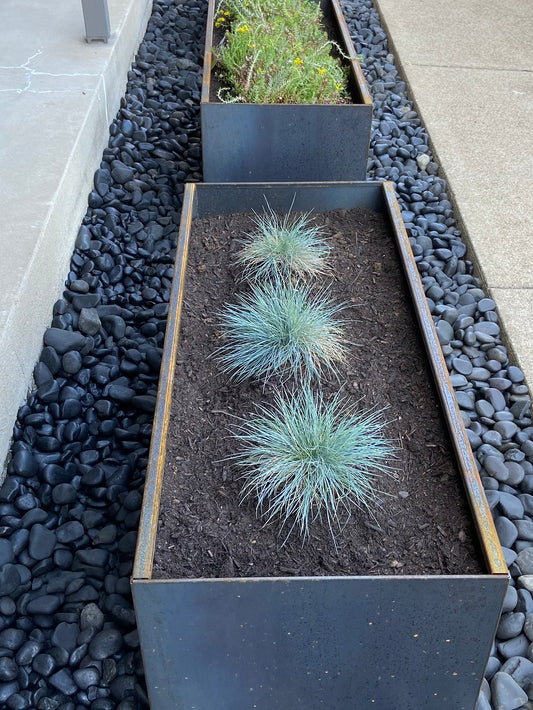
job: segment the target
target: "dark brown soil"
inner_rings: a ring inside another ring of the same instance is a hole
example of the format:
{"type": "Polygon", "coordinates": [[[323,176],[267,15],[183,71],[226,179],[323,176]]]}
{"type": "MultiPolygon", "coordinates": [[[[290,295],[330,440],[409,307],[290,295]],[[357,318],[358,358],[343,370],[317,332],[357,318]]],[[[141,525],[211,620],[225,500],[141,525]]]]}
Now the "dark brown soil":
{"type": "Polygon", "coordinates": [[[216,314],[225,302],[233,302],[235,293],[247,287],[235,279],[231,261],[237,246],[234,238],[252,229],[249,215],[232,215],[193,221],[179,347],[166,456],[166,462],[153,576],[159,578],[396,574],[476,574],[484,571],[467,505],[443,420],[394,242],[385,218],[367,209],[316,214],[314,219],[324,225],[333,245],[331,297],[349,305],[341,312],[348,340],[352,343],[348,364],[339,368],[339,378],[322,385],[326,397],[340,390],[349,402],[368,408],[386,406],[387,437],[398,443],[395,475],[380,478],[381,497],[374,518],[356,509],[336,537],[337,550],[328,526],[318,521],[310,525],[310,537],[304,544],[295,532],[283,546],[287,530],[275,522],[264,527],[252,499],[240,505],[241,483],[238,471],[225,459],[236,451],[230,432],[237,419],[254,411],[254,403],[270,403],[276,383],[235,385],[219,372],[216,360],[210,356],[220,343],[216,314]]]}

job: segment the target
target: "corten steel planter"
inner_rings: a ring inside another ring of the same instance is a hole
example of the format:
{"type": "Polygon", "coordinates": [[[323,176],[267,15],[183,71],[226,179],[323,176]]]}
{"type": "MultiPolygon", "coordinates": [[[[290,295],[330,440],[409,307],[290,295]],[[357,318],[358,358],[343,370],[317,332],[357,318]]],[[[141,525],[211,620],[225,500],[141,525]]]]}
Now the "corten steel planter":
{"type": "Polygon", "coordinates": [[[372,708],[383,710],[474,710],[508,582],[508,573],[456,402],[391,183],[309,184],[186,185],[170,310],[132,583],[134,601],[152,710],[242,710],[255,708],[350,710],[372,708]],[[273,210],[328,210],[337,208],[370,207],[389,216],[441,402],[484,560],[484,572],[477,575],[434,575],[196,579],[151,579],[179,325],[191,221],[197,217],[261,209],[265,199],[273,210]]]}
{"type": "Polygon", "coordinates": [[[350,76],[349,86],[353,103],[341,105],[297,105],[275,104],[221,103],[211,92],[211,76],[214,20],[217,0],[209,0],[201,98],[201,123],[203,166],[203,178],[205,182],[329,181],[365,180],[372,115],[371,97],[353,47],[345,20],[337,0],[320,0],[324,14],[335,29],[334,39],[345,54],[350,76]]]}

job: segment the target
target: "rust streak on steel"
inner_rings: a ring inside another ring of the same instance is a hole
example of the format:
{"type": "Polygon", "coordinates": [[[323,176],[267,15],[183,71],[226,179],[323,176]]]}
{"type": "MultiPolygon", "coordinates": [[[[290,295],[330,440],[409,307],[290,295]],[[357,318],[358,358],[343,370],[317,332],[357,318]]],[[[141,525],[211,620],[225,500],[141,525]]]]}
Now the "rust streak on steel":
{"type": "Polygon", "coordinates": [[[202,75],[201,103],[209,102],[211,71],[213,64],[213,31],[216,7],[216,2],[209,2],[208,7],[205,42],[204,53],[204,65],[202,75]]]}

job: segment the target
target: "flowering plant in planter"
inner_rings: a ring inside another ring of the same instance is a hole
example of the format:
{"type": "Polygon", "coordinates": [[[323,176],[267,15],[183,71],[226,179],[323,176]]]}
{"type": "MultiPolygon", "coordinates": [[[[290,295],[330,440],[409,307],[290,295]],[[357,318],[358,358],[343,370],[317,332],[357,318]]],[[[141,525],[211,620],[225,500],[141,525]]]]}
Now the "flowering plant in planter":
{"type": "Polygon", "coordinates": [[[372,101],[347,28],[338,0],[306,0],[304,4],[293,0],[226,0],[218,10],[217,0],[209,0],[202,83],[201,114],[203,177],[206,182],[325,180],[365,180],[372,115],[372,101]]]}
{"type": "Polygon", "coordinates": [[[217,71],[223,85],[218,94],[222,100],[253,103],[346,103],[350,101],[346,67],[339,62],[340,47],[329,39],[322,23],[323,14],[319,4],[310,0],[223,0],[218,9],[215,27],[226,31],[223,40],[214,50],[217,71]]]}

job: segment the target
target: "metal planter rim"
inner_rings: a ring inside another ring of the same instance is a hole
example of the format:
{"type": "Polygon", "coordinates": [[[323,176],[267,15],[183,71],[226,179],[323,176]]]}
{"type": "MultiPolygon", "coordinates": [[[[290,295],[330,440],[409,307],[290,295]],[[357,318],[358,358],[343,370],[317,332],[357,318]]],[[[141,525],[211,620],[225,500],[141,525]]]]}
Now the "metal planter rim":
{"type": "Polygon", "coordinates": [[[160,493],[163,474],[166,435],[168,430],[168,414],[172,391],[171,387],[179,339],[179,328],[188,246],[188,237],[198,196],[204,192],[217,191],[224,196],[239,190],[257,191],[259,196],[273,189],[292,195],[301,190],[317,194],[321,190],[365,193],[388,213],[395,236],[417,316],[422,337],[425,344],[443,410],[449,429],[481,548],[489,574],[509,575],[477,468],[459,410],[444,358],[441,350],[395,195],[393,183],[351,182],[329,183],[259,183],[187,184],[185,189],[176,260],[176,267],[169,311],[151,445],[133,576],[138,579],[149,579],[151,575],[160,493]]]}

